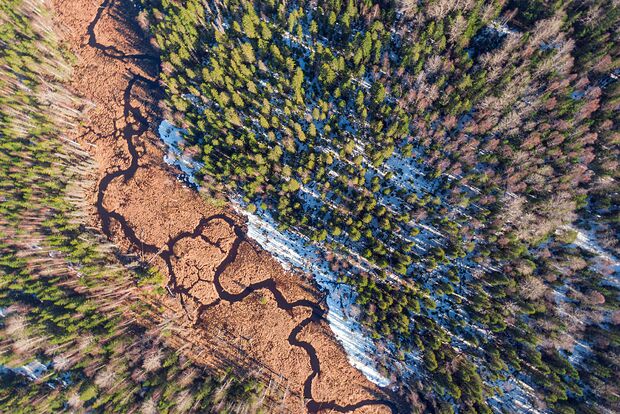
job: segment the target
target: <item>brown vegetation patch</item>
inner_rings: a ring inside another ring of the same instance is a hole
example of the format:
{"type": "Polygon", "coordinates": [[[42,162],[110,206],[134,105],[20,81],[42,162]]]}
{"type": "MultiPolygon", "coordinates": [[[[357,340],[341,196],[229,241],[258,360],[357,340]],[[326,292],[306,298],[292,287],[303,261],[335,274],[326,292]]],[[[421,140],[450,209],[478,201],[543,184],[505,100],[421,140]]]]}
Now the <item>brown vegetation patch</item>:
{"type": "MultiPolygon", "coordinates": [[[[304,412],[303,386],[312,371],[307,350],[289,343],[290,335],[298,325],[313,313],[307,305],[298,305],[289,311],[279,307],[272,292],[264,287],[235,303],[219,300],[213,281],[215,270],[228,256],[238,235],[231,224],[219,219],[210,220],[197,235],[193,234],[201,220],[222,213],[236,224],[242,221],[229,211],[207,204],[198,193],[187,188],[176,179],[173,170],[163,163],[163,152],[155,133],[158,92],[139,81],[128,89],[136,74],[153,83],[157,77],[157,66],[146,60],[118,58],[115,54],[142,54],[144,37],[128,19],[129,5],[112,0],[110,10],[104,10],[94,30],[97,44],[115,46],[107,53],[93,46],[88,30],[100,6],[85,0],[53,0],[57,23],[64,38],[77,58],[72,84],[73,89],[93,103],[87,124],[74,134],[98,163],[100,184],[92,193],[93,204],[100,203],[100,209],[120,215],[125,224],[120,223],[119,218],[112,217],[106,233],[124,250],[140,254],[142,260],[155,266],[182,291],[159,298],[170,318],[186,318],[197,327],[184,333],[183,337],[194,337],[196,343],[219,344],[195,356],[200,361],[221,361],[232,366],[252,366],[254,372],[288,390],[281,407],[284,412],[304,412]],[[171,251],[167,251],[172,238],[188,233],[187,237],[177,240],[171,251]],[[143,123],[134,113],[134,109],[144,116],[147,128],[140,132],[143,123]],[[135,171],[123,172],[132,168],[132,162],[137,163],[135,171]],[[111,178],[103,190],[100,183],[111,178]],[[135,147],[137,158],[131,154],[131,146],[135,147]],[[172,266],[173,274],[169,273],[168,263],[172,266]],[[169,263],[163,256],[169,253],[169,263]]],[[[348,404],[373,397],[381,391],[348,364],[344,351],[334,339],[325,323],[311,322],[299,336],[316,350],[321,362],[321,373],[314,381],[314,400],[334,400],[348,404]]],[[[271,279],[288,304],[301,300],[317,302],[317,292],[298,276],[284,271],[274,259],[248,241],[241,243],[236,257],[221,274],[222,289],[232,294],[239,293],[252,284],[271,279]]],[[[385,412],[385,406],[376,405],[358,412],[385,412]]],[[[92,222],[102,226],[102,218],[99,214],[92,222]]]]}
{"type": "MultiPolygon", "coordinates": [[[[299,334],[298,339],[309,342],[322,344],[316,348],[318,358],[321,362],[321,371],[313,381],[313,397],[319,401],[334,401],[341,405],[352,405],[362,400],[376,398],[376,388],[356,369],[350,365],[340,346],[335,340],[327,323],[323,322],[319,324],[310,324],[299,334]]],[[[354,412],[367,413],[373,412],[382,413],[390,413],[389,408],[382,406],[370,406],[360,408],[354,412]]]]}
{"type": "Polygon", "coordinates": [[[203,316],[204,323],[212,326],[216,324],[238,339],[237,344],[241,352],[251,358],[255,358],[270,369],[275,375],[281,374],[290,385],[291,391],[300,395],[302,390],[300,386],[310,373],[310,365],[306,354],[301,348],[289,345],[288,338],[291,331],[304,319],[310,316],[310,311],[298,308],[290,312],[278,308],[275,301],[269,292],[260,291],[252,294],[242,301],[234,303],[223,302],[209,309],[203,316]]]}

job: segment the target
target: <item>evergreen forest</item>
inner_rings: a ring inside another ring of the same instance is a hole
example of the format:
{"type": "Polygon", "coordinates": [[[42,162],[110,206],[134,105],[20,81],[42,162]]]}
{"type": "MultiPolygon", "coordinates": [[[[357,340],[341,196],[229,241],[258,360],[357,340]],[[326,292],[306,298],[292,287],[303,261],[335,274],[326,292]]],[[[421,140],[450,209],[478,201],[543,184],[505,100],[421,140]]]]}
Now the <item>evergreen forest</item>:
{"type": "Polygon", "coordinates": [[[198,161],[201,191],[224,194],[251,214],[277,221],[279,231],[296,234],[318,250],[343,283],[352,287],[366,332],[382,350],[376,357],[384,372],[410,393],[412,412],[427,410],[443,413],[512,412],[611,413],[620,409],[619,391],[618,170],[619,4],[606,0],[570,1],[329,0],[309,1],[237,0],[201,1],[144,0],[142,15],[162,55],[161,78],[171,119],[184,132],[183,155],[198,161]]]}

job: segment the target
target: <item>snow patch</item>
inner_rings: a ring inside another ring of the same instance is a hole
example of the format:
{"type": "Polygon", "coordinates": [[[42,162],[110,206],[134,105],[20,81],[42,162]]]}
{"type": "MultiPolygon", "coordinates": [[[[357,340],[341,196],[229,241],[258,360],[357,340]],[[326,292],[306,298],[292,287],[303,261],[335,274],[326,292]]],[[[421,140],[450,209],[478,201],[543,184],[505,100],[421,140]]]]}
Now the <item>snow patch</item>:
{"type": "Polygon", "coordinates": [[[43,364],[37,360],[36,360],[17,368],[12,370],[15,372],[26,376],[32,380],[36,380],[40,378],[47,370],[47,366],[43,364]]]}
{"type": "Polygon", "coordinates": [[[595,234],[593,230],[588,231],[572,226],[565,226],[566,229],[574,231],[577,233],[576,240],[572,243],[576,246],[597,256],[599,263],[595,266],[600,272],[600,265],[608,265],[613,270],[613,274],[605,276],[605,281],[613,286],[620,287],[620,260],[612,254],[607,251],[597,242],[595,234]]]}
{"type": "Polygon", "coordinates": [[[202,168],[202,164],[184,156],[181,146],[183,142],[183,136],[187,131],[177,127],[172,124],[167,120],[163,120],[158,129],[159,136],[166,145],[168,151],[164,157],[164,161],[168,164],[177,166],[183,173],[189,182],[197,186],[198,184],[194,177],[195,173],[202,168]]]}
{"type": "Polygon", "coordinates": [[[24,376],[33,381],[37,380],[47,371],[48,367],[37,360],[35,360],[27,364],[14,368],[3,365],[0,364],[0,374],[4,373],[11,372],[15,374],[24,376]]]}

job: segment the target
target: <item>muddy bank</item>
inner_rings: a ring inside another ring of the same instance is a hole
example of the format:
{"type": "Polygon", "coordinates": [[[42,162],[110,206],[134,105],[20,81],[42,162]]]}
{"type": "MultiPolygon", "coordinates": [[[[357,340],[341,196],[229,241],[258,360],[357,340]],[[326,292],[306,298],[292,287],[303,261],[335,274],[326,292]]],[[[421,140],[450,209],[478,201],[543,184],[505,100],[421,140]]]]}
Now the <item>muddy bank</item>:
{"type": "MultiPolygon", "coordinates": [[[[212,355],[225,353],[228,359],[247,360],[246,366],[253,366],[288,391],[278,407],[278,411],[395,412],[396,407],[383,392],[347,363],[346,355],[331,334],[324,320],[325,309],[320,297],[310,284],[296,275],[284,271],[279,264],[246,236],[243,221],[229,209],[210,205],[176,179],[177,173],[163,162],[164,154],[155,131],[159,121],[157,105],[162,93],[157,82],[158,58],[135,22],[136,11],[131,3],[107,0],[99,5],[83,0],[53,0],[57,26],[77,58],[72,84],[73,89],[94,104],[86,124],[74,134],[99,164],[98,184],[91,197],[97,213],[93,221],[107,236],[123,249],[158,267],[167,277],[167,286],[170,296],[163,299],[167,307],[193,325],[196,337],[225,333],[231,343],[229,350],[213,350],[212,355]]],[[[210,352],[200,357],[208,359],[210,352]]]]}

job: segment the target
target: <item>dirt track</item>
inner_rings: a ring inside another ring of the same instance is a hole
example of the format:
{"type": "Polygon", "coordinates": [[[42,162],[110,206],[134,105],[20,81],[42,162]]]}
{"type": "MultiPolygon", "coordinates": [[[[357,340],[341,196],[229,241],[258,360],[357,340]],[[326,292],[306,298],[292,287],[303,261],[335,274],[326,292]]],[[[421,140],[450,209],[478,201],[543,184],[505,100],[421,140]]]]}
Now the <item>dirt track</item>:
{"type": "Polygon", "coordinates": [[[105,0],[101,6],[86,0],[53,0],[58,28],[77,59],[72,85],[76,92],[94,103],[86,124],[75,135],[98,162],[98,185],[91,196],[98,216],[93,219],[106,235],[124,250],[138,254],[142,259],[155,265],[168,277],[168,287],[174,297],[165,299],[194,326],[195,335],[208,339],[216,333],[225,332],[231,343],[230,349],[214,349],[213,354],[225,354],[228,360],[244,360],[243,366],[259,366],[291,391],[278,409],[294,413],[326,411],[369,413],[396,411],[396,405],[388,401],[386,395],[348,364],[344,351],[335,340],[323,318],[324,310],[317,292],[298,276],[284,271],[278,263],[246,236],[242,220],[230,210],[211,206],[175,178],[177,172],[163,163],[163,150],[154,131],[158,123],[157,102],[161,96],[157,81],[158,59],[135,23],[135,11],[132,6],[113,0],[105,0]]]}

